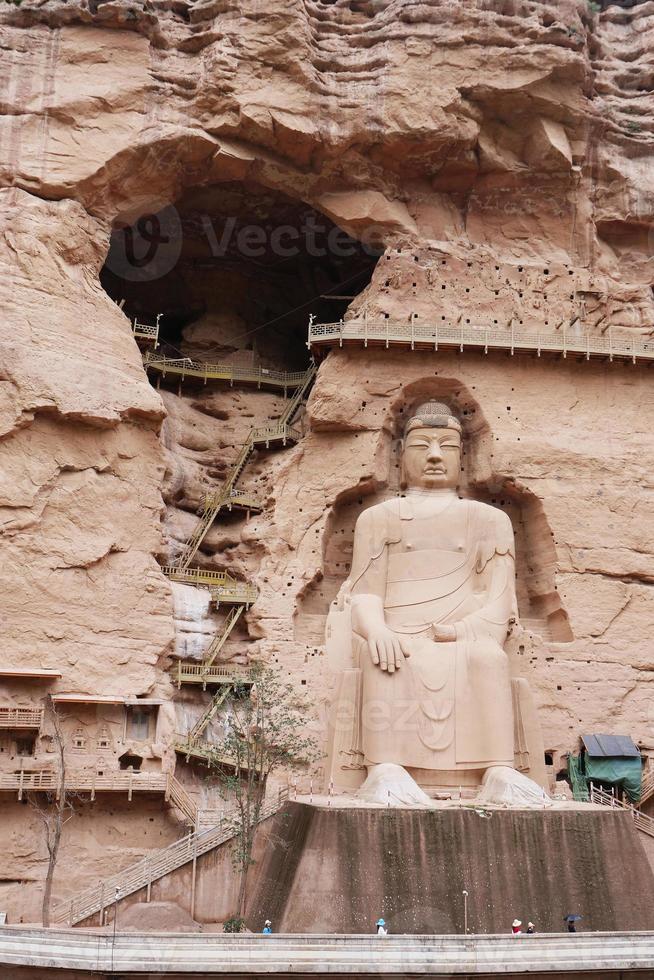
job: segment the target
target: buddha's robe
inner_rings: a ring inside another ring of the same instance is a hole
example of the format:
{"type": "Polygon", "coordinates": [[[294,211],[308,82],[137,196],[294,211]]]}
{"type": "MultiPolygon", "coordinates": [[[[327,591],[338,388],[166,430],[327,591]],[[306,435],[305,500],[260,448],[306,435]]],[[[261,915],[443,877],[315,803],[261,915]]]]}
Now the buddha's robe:
{"type": "Polygon", "coordinates": [[[362,689],[360,745],[366,765],[393,762],[405,767],[444,771],[485,768],[494,765],[514,765],[513,712],[508,658],[503,648],[511,617],[517,615],[514,578],[514,542],[511,522],[505,513],[488,505],[453,497],[443,511],[443,498],[430,498],[429,494],[393,499],[364,511],[357,521],[349,589],[354,606],[357,595],[376,595],[382,599],[386,625],[400,636],[412,655],[392,674],[373,664],[366,640],[354,633],[353,651],[362,672],[362,689]],[[432,624],[454,624],[457,640],[444,642],[433,639],[432,624]]]}

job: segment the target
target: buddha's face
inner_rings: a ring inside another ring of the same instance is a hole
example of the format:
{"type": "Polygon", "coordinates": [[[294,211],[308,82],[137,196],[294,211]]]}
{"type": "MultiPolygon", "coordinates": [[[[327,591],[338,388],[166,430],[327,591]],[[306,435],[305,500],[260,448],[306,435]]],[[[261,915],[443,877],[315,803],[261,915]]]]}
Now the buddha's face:
{"type": "Polygon", "coordinates": [[[441,489],[456,488],[459,479],[461,452],[461,437],[458,431],[448,428],[419,427],[410,430],[405,439],[403,453],[403,474],[405,483],[409,487],[424,489],[441,489]]]}

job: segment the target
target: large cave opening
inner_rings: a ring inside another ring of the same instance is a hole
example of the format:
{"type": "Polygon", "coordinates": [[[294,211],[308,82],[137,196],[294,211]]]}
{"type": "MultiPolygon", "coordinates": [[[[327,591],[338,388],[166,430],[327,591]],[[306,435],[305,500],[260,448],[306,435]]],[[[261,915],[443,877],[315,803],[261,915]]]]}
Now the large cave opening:
{"type": "Polygon", "coordinates": [[[314,209],[282,193],[252,183],[230,182],[187,190],[172,206],[114,229],[107,259],[100,276],[103,287],[131,318],[148,321],[160,314],[160,337],[165,354],[208,360],[253,360],[266,367],[299,370],[307,364],[306,335],[310,313],[320,321],[340,320],[352,298],[368,284],[380,252],[355,240],[314,209]]]}
{"type": "MultiPolygon", "coordinates": [[[[251,434],[285,416],[294,395],[293,384],[252,383],[252,375],[307,371],[310,359],[306,344],[310,313],[320,321],[340,320],[352,299],[369,284],[380,251],[354,240],[321,213],[283,193],[253,183],[231,182],[189,189],[157,214],[143,215],[130,224],[116,222],[101,279],[104,289],[132,320],[153,324],[159,316],[158,368],[148,361],[150,381],[158,386],[167,413],[160,434],[166,466],[161,488],[165,506],[160,563],[178,568],[196,534],[207,499],[227,486],[251,434]],[[180,358],[215,366],[230,365],[241,380],[230,383],[218,370],[205,377],[184,373],[188,363],[180,358]]],[[[208,524],[192,557],[192,566],[208,573],[225,573],[239,586],[249,587],[257,579],[278,487],[278,471],[296,436],[269,444],[259,441],[247,456],[235,489],[255,502],[251,507],[228,498],[208,524]]],[[[225,634],[218,661],[247,664],[253,635],[247,609],[230,625],[230,606],[189,582],[172,580],[176,658],[200,663],[217,639],[225,634]]],[[[209,693],[183,686],[176,697],[177,731],[190,731],[208,704],[209,693]]],[[[301,434],[303,424],[301,408],[292,425],[301,434]]]]}

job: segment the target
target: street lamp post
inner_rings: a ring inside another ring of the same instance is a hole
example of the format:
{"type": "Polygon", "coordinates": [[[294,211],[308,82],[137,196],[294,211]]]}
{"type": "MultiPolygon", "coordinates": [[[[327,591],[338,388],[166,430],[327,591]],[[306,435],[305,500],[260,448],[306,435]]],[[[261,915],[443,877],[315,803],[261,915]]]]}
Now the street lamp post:
{"type": "Polygon", "coordinates": [[[111,952],[111,969],[113,974],[114,966],[114,959],[116,936],[117,917],[120,888],[117,885],[115,889],[114,908],[114,913],[113,930],[111,952]]]}
{"type": "Polygon", "coordinates": [[[468,930],[468,909],[467,905],[468,901],[468,891],[463,889],[462,893],[464,902],[464,932],[467,936],[468,930]]]}

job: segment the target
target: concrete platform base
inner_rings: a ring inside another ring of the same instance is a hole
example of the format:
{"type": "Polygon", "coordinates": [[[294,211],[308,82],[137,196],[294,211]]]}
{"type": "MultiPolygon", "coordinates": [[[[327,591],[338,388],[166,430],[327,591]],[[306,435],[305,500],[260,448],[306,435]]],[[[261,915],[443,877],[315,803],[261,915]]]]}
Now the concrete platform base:
{"type": "Polygon", "coordinates": [[[654,933],[537,936],[514,939],[506,936],[395,936],[383,939],[367,936],[199,936],[184,934],[126,934],[110,935],[76,931],[19,929],[10,927],[0,930],[0,980],[87,980],[91,977],[139,978],[165,976],[171,980],[218,976],[225,978],[276,976],[349,978],[354,975],[401,977],[417,976],[522,978],[527,975],[533,980],[554,980],[558,978],[637,977],[650,980],[654,973],[654,933]]]}
{"type": "Polygon", "coordinates": [[[276,931],[290,933],[372,933],[376,919],[383,914],[393,934],[464,933],[464,890],[468,891],[468,931],[483,934],[507,933],[514,917],[535,922],[538,933],[560,932],[566,913],[581,913],[583,931],[654,930],[654,876],[628,813],[614,809],[549,811],[449,809],[437,810],[322,808],[291,802],[260,830],[267,838],[262,860],[255,866],[247,919],[251,929],[259,932],[266,918],[271,918],[276,931]]]}

